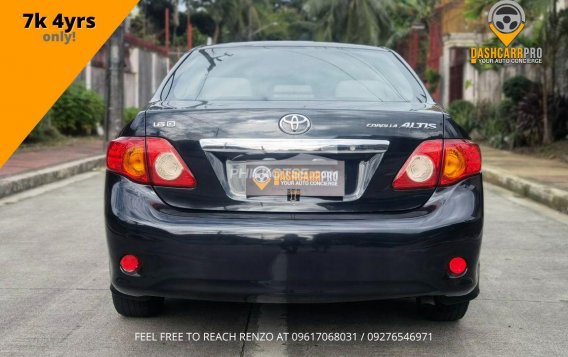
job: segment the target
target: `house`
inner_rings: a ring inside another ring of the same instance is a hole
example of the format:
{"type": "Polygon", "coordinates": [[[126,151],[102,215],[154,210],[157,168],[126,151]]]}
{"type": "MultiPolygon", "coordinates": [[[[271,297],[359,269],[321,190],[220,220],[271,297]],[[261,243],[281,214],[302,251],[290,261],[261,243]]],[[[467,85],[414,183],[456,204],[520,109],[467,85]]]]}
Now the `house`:
{"type": "MultiPolygon", "coordinates": [[[[439,74],[439,82],[436,89],[433,93],[434,98],[446,106],[456,100],[464,99],[475,103],[481,101],[499,101],[502,97],[502,87],[505,80],[517,75],[522,75],[533,80],[539,80],[542,72],[542,64],[509,64],[495,70],[487,70],[481,71],[470,63],[470,47],[480,47],[495,36],[489,29],[486,13],[480,19],[474,21],[466,19],[464,15],[465,0],[440,0],[435,7],[429,23],[428,46],[426,65],[427,70],[439,74]]],[[[561,71],[557,81],[561,90],[566,90],[566,71],[561,71]]],[[[559,11],[567,7],[568,0],[558,0],[557,5],[559,11]]],[[[527,17],[527,26],[524,31],[531,32],[531,19],[527,17]]]]}
{"type": "MultiPolygon", "coordinates": [[[[125,107],[134,107],[141,108],[145,107],[169,70],[171,62],[167,52],[166,48],[141,39],[130,33],[126,33],[125,38],[124,81],[124,103],[125,107]]],[[[103,46],[78,76],[76,80],[84,83],[88,89],[93,89],[104,98],[106,89],[105,72],[107,57],[106,46],[103,46]]]]}

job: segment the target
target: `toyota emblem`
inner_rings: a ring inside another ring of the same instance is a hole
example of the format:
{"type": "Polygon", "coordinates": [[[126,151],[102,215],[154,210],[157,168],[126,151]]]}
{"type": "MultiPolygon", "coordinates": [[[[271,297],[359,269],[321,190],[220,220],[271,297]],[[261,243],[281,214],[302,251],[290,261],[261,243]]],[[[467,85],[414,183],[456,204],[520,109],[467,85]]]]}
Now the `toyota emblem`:
{"type": "Polygon", "coordinates": [[[279,122],[279,127],[283,132],[291,135],[295,135],[302,134],[306,132],[310,129],[311,125],[310,120],[306,116],[299,114],[289,114],[282,117],[279,122]]]}

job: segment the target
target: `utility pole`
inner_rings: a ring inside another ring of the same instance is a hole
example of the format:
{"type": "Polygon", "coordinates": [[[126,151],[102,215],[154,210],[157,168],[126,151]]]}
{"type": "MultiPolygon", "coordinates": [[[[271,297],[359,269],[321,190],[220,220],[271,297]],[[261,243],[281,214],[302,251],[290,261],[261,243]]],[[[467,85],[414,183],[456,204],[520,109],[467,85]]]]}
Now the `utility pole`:
{"type": "Polygon", "coordinates": [[[192,37],[192,30],[191,17],[190,19],[191,14],[190,1],[187,1],[186,6],[187,10],[187,49],[190,50],[193,48],[192,37]]]}
{"type": "Polygon", "coordinates": [[[169,56],[170,38],[170,26],[169,21],[170,13],[169,8],[166,8],[165,11],[165,39],[164,41],[168,56],[169,56]]]}
{"type": "Polygon", "coordinates": [[[252,41],[253,37],[252,22],[252,12],[253,8],[252,1],[249,0],[248,7],[248,41],[252,41]]]}
{"type": "Polygon", "coordinates": [[[105,152],[109,141],[115,138],[119,133],[123,126],[124,100],[124,41],[125,23],[123,22],[115,31],[107,42],[106,47],[107,56],[106,67],[106,91],[105,95],[106,111],[104,130],[104,146],[105,152]]]}

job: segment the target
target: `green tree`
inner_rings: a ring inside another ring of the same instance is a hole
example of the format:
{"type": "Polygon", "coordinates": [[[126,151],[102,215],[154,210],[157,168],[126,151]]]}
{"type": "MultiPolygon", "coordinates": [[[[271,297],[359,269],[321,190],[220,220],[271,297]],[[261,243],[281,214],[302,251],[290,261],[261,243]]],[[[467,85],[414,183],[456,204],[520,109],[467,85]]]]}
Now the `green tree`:
{"type": "Polygon", "coordinates": [[[429,21],[432,15],[435,6],[438,0],[400,0],[395,3],[390,15],[391,21],[390,33],[386,45],[386,46],[394,48],[409,35],[412,30],[418,28],[422,28],[427,33],[429,29],[429,21]]]}
{"type": "Polygon", "coordinates": [[[301,12],[300,1],[291,2],[274,0],[274,4],[269,4],[261,10],[262,17],[259,19],[261,20],[260,27],[253,32],[253,40],[305,40],[310,39],[311,30],[312,28],[301,12]]]}
{"type": "Polygon", "coordinates": [[[180,47],[185,48],[187,45],[187,36],[188,16],[191,15],[191,20],[198,23],[198,30],[194,26],[193,46],[205,43],[203,36],[203,24],[200,23],[201,19],[197,13],[194,4],[198,5],[203,1],[187,0],[141,0],[138,5],[139,13],[131,20],[129,31],[141,38],[152,41],[156,44],[165,45],[165,12],[168,8],[170,15],[169,19],[170,45],[173,47],[180,47]],[[183,4],[187,11],[183,12],[180,8],[183,4]]]}
{"type": "Polygon", "coordinates": [[[265,24],[266,12],[272,11],[271,1],[266,0],[194,0],[189,2],[195,15],[192,19],[202,32],[208,35],[212,38],[213,43],[252,40],[258,32],[265,24]]]}
{"type": "Polygon", "coordinates": [[[391,0],[307,0],[303,8],[307,18],[315,23],[313,38],[320,41],[331,41],[357,43],[373,45],[384,45],[389,38],[392,24],[390,17],[394,2],[391,0]]]}
{"type": "Polygon", "coordinates": [[[202,4],[210,18],[211,18],[214,24],[214,31],[212,35],[213,43],[221,42],[224,27],[233,27],[240,21],[233,15],[238,12],[240,0],[235,1],[227,0],[217,0],[215,1],[203,1],[202,4]]]}
{"type": "MultiPolygon", "coordinates": [[[[557,0],[543,0],[539,1],[529,0],[518,0],[519,4],[523,7],[527,18],[533,20],[528,25],[533,29],[528,36],[519,36],[515,41],[521,45],[543,48],[543,61],[541,73],[542,95],[541,103],[542,107],[543,134],[542,141],[545,144],[551,143],[554,139],[553,129],[555,125],[557,107],[549,108],[549,97],[556,97],[556,74],[559,67],[558,54],[560,50],[560,44],[568,38],[567,24],[568,18],[566,10],[558,12],[556,5],[557,0]]],[[[494,0],[465,0],[465,13],[467,18],[478,19],[494,4],[494,0]]]]}
{"type": "Polygon", "coordinates": [[[51,120],[51,124],[63,134],[76,136],[89,135],[94,134],[97,126],[101,124],[104,116],[105,109],[103,100],[95,91],[86,89],[82,83],[75,83],[69,86],[53,106],[49,113],[51,120]]]}

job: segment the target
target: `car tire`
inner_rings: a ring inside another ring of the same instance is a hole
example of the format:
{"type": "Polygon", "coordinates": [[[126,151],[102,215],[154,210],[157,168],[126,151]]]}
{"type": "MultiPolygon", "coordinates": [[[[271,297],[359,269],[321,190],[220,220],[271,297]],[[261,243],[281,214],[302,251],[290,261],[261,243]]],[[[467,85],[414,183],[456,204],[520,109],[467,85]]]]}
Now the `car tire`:
{"type": "Polygon", "coordinates": [[[158,315],[162,311],[164,299],[155,297],[135,297],[126,295],[118,292],[112,289],[112,298],[115,309],[121,315],[128,317],[150,317],[158,315]]]}
{"type": "Polygon", "coordinates": [[[469,301],[459,302],[448,304],[441,303],[438,299],[428,299],[420,298],[418,302],[419,311],[427,318],[434,321],[457,321],[464,317],[468,309],[469,301]]]}
{"type": "Polygon", "coordinates": [[[439,303],[435,303],[432,308],[428,317],[434,321],[455,321],[459,320],[464,317],[468,309],[469,301],[446,305],[439,303]]]}

